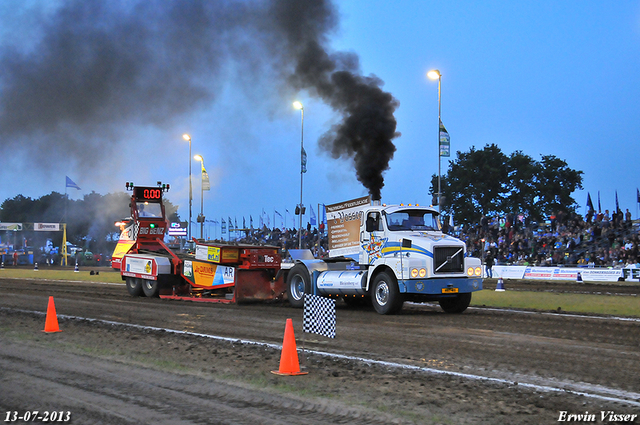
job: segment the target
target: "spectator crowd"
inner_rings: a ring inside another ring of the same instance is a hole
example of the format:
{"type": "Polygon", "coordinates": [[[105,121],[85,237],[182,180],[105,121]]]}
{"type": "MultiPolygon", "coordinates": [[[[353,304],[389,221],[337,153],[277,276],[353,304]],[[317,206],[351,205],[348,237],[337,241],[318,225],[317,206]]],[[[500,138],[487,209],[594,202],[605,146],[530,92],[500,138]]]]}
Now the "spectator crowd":
{"type": "Polygon", "coordinates": [[[608,209],[603,213],[595,213],[591,211],[584,217],[577,214],[568,214],[561,211],[550,217],[545,223],[527,223],[523,218],[511,215],[501,218],[482,217],[480,225],[475,226],[464,226],[456,235],[467,242],[469,255],[480,257],[486,261],[487,257],[495,264],[507,265],[556,266],[595,266],[612,267],[638,263],[638,228],[631,218],[631,214],[627,208],[626,213],[618,211],[610,215],[608,209]]]}

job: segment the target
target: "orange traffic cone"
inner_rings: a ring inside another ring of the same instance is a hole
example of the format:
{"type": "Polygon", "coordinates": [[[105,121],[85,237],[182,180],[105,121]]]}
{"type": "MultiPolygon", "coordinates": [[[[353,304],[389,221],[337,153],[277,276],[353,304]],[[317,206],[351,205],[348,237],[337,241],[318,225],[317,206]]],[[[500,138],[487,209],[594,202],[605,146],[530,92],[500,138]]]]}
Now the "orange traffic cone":
{"type": "Polygon", "coordinates": [[[43,332],[49,333],[58,332],[62,332],[59,328],[55,307],[54,302],[53,296],[50,296],[49,299],[45,324],[45,328],[43,332]]]}
{"type": "Polygon", "coordinates": [[[286,320],[286,324],[281,355],[279,370],[270,372],[279,375],[288,375],[292,376],[297,375],[304,375],[309,373],[307,372],[302,372],[300,369],[292,321],[290,318],[286,320]]]}

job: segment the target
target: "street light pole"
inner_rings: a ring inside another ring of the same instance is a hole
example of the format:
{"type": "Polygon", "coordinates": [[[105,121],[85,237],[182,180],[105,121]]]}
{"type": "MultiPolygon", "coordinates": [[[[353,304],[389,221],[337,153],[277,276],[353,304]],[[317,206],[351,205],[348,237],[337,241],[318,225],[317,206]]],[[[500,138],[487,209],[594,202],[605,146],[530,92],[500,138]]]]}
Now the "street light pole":
{"type": "Polygon", "coordinates": [[[427,73],[429,78],[438,80],[438,142],[437,146],[438,150],[438,190],[437,194],[438,210],[439,215],[441,211],[441,163],[440,140],[440,134],[441,112],[441,74],[439,70],[432,70],[427,73]]]}
{"type": "Polygon", "coordinates": [[[203,162],[204,160],[202,156],[197,154],[193,158],[201,162],[201,209],[199,218],[200,224],[200,238],[203,239],[204,222],[203,205],[204,180],[204,166],[203,162]]]}
{"type": "Polygon", "coordinates": [[[188,240],[191,241],[191,231],[192,209],[192,198],[193,198],[192,194],[191,161],[192,163],[191,156],[191,138],[189,134],[184,134],[183,137],[185,140],[189,142],[189,210],[188,233],[188,240]]]}
{"type": "Polygon", "coordinates": [[[303,201],[303,184],[304,162],[303,164],[304,158],[303,129],[304,129],[304,109],[302,103],[297,101],[292,105],[301,111],[301,173],[300,195],[299,218],[299,230],[298,234],[299,244],[299,249],[302,249],[302,229],[303,201]]]}

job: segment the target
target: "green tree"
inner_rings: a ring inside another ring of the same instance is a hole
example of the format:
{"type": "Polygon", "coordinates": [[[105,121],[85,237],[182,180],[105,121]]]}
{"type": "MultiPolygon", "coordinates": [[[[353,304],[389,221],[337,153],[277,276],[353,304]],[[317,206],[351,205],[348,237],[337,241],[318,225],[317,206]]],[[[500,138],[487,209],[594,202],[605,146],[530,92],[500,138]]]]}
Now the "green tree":
{"type": "Polygon", "coordinates": [[[571,169],[566,162],[552,155],[542,156],[541,167],[541,171],[538,178],[537,189],[539,196],[538,204],[541,213],[548,216],[561,210],[571,213],[575,213],[577,204],[571,195],[576,189],[582,189],[582,178],[583,172],[571,169]]]}
{"type": "Polygon", "coordinates": [[[510,155],[507,164],[508,176],[505,184],[508,190],[507,195],[503,201],[502,212],[516,214],[523,214],[536,220],[540,219],[542,213],[539,209],[539,205],[538,201],[539,195],[538,191],[539,177],[542,171],[542,165],[530,156],[525,154],[520,151],[516,151],[510,155]]]}
{"type": "Polygon", "coordinates": [[[4,200],[0,207],[0,221],[5,222],[23,222],[27,221],[27,217],[30,217],[34,214],[33,209],[33,200],[20,194],[13,198],[4,200]]]}
{"type": "MultiPolygon", "coordinates": [[[[67,223],[67,241],[90,251],[110,254],[115,246],[119,237],[119,228],[115,226],[115,222],[131,216],[130,203],[130,194],[123,192],[102,195],[95,192],[86,195],[80,200],[69,200],[68,196],[54,192],[37,199],[33,199],[19,195],[4,201],[0,206],[0,221],[8,222],[29,223],[45,222],[50,223],[67,223]]],[[[47,232],[34,232],[25,226],[21,235],[16,239],[16,243],[26,238],[30,246],[38,247],[43,246],[46,239],[52,239],[55,246],[61,247],[62,243],[62,232],[51,233],[47,232]]],[[[180,218],[177,213],[178,207],[165,199],[165,211],[170,222],[179,222],[180,218]]]]}
{"type": "MultiPolygon", "coordinates": [[[[441,185],[443,196],[443,203],[441,210],[446,214],[453,214],[457,223],[478,223],[482,215],[490,215],[523,214],[532,220],[541,220],[547,216],[560,210],[574,212],[577,205],[571,194],[577,189],[582,189],[582,172],[569,168],[566,162],[552,155],[543,155],[540,162],[518,150],[507,157],[496,144],[491,144],[478,151],[473,147],[467,152],[457,152],[457,159],[450,161],[447,173],[441,177],[441,185]]],[[[435,194],[437,190],[437,176],[433,175],[431,183],[430,193],[435,194]]]]}
{"type": "MultiPolygon", "coordinates": [[[[453,213],[457,222],[479,222],[481,215],[492,215],[502,211],[503,199],[507,193],[506,181],[508,176],[507,159],[496,144],[487,145],[481,150],[477,150],[473,146],[468,153],[458,151],[456,160],[450,161],[447,174],[441,178],[441,188],[444,200],[443,199],[442,211],[449,214],[453,213]]],[[[437,176],[434,176],[430,192],[434,195],[437,190],[437,176]]]]}

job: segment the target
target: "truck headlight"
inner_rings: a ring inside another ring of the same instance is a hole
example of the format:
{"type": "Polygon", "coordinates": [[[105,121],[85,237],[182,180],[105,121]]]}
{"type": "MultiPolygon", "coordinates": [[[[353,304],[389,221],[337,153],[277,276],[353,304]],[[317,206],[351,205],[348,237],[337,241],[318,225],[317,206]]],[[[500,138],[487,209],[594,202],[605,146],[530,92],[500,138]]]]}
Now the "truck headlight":
{"type": "Polygon", "coordinates": [[[411,270],[411,277],[413,278],[417,278],[419,273],[418,269],[414,268],[412,269],[411,270]]]}
{"type": "Polygon", "coordinates": [[[481,276],[482,272],[482,268],[480,267],[476,267],[475,270],[475,275],[477,276],[481,276]]]}
{"type": "Polygon", "coordinates": [[[467,270],[467,274],[470,278],[471,277],[474,275],[474,269],[473,267],[469,267],[467,270]]]}
{"type": "Polygon", "coordinates": [[[422,279],[423,278],[426,276],[426,270],[425,268],[421,268],[419,271],[419,275],[422,279]]]}

